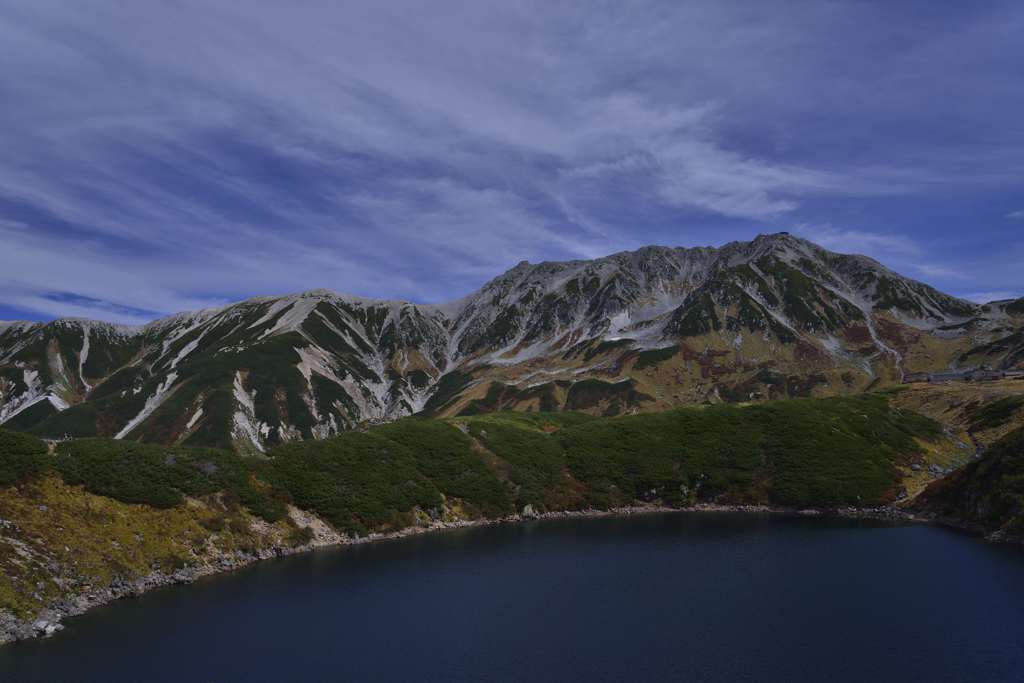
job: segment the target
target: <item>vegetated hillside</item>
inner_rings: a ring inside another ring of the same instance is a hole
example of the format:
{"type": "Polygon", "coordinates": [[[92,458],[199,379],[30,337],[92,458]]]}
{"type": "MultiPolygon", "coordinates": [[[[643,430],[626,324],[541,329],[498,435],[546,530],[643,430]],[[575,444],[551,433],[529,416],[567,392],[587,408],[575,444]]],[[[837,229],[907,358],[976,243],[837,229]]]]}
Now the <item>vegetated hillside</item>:
{"type": "Polygon", "coordinates": [[[0,429],[0,638],[0,642],[53,632],[62,617],[137,591],[227,568],[249,560],[337,539],[335,534],[291,510],[272,523],[260,521],[241,504],[262,512],[259,500],[244,497],[247,476],[236,480],[238,457],[225,451],[188,452],[164,448],[159,454],[153,447],[106,440],[62,445],[59,455],[50,455],[46,444],[32,437],[0,429]]]}
{"type": "Polygon", "coordinates": [[[812,506],[869,505],[894,501],[901,496],[901,468],[922,452],[917,439],[938,439],[941,432],[935,423],[916,414],[892,410],[883,395],[818,400],[796,400],[738,408],[731,406],[690,408],[611,419],[595,419],[559,427],[548,422],[547,416],[511,413],[459,419],[479,444],[509,466],[509,478],[518,491],[518,504],[597,507],[617,506],[641,500],[684,506],[702,502],[812,506]]]}
{"type": "Polygon", "coordinates": [[[1024,380],[1002,380],[1000,381],[966,382],[961,381],[945,382],[917,383],[901,387],[893,394],[892,405],[898,408],[919,413],[940,422],[948,439],[927,444],[922,458],[914,463],[903,479],[909,498],[915,497],[928,485],[980,456],[990,446],[1008,433],[1024,425],[1024,380]]]}
{"type": "Polygon", "coordinates": [[[941,437],[938,425],[926,418],[890,407],[888,396],[877,394],[846,398],[788,401],[747,407],[717,406],[611,418],[572,413],[500,413],[445,420],[414,417],[317,442],[297,442],[272,449],[266,458],[241,458],[227,450],[146,444],[88,437],[58,444],[51,450],[36,438],[0,429],[0,631],[17,632],[13,625],[42,612],[66,614],[113,591],[129,592],[133,582],[156,572],[167,579],[177,572],[207,571],[245,559],[353,535],[400,530],[445,521],[497,518],[516,513],[612,508],[642,501],[682,507],[700,503],[764,503],[794,507],[870,505],[897,500],[905,467],[922,453],[922,444],[941,437]]]}
{"type": "Polygon", "coordinates": [[[1003,380],[999,381],[973,382],[921,383],[902,387],[894,397],[894,405],[920,413],[941,422],[949,432],[984,449],[1010,431],[1024,425],[1024,380],[1003,380]]]}
{"type": "Polygon", "coordinates": [[[998,539],[1024,541],[1024,428],[1019,428],[1002,437],[988,448],[981,457],[927,487],[915,502],[914,509],[953,523],[983,530],[998,539]]]}
{"type": "Polygon", "coordinates": [[[518,265],[462,300],[439,306],[368,300],[319,289],[291,296],[255,298],[219,309],[180,314],[137,328],[71,319],[47,323],[0,323],[0,425],[45,436],[99,436],[163,444],[228,448],[255,455],[283,443],[326,438],[357,427],[417,414],[445,417],[511,410],[572,411],[608,416],[705,403],[739,403],[783,398],[857,394],[868,388],[897,383],[905,373],[975,367],[1024,368],[1024,307],[1019,300],[979,305],[951,297],[891,271],[869,258],[832,253],[807,241],[782,233],[714,248],[649,247],[594,260],[518,265]]]}

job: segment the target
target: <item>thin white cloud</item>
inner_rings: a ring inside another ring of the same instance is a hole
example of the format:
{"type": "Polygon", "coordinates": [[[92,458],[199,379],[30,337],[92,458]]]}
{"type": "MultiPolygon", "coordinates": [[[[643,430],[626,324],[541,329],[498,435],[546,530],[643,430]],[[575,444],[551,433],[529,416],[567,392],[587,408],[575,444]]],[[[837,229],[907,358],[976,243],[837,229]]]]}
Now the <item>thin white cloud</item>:
{"type": "Polygon", "coordinates": [[[1004,216],[1008,219],[1024,219],[1024,210],[1018,210],[1009,213],[1004,216]]]}
{"type": "MultiPolygon", "coordinates": [[[[1012,145],[985,144],[1001,156],[928,144],[900,157],[899,139],[880,140],[875,156],[833,146],[874,126],[876,94],[894,103],[921,79],[920,64],[943,72],[938,95],[946,109],[971,103],[970,96],[948,103],[947,78],[969,86],[969,38],[993,46],[1006,17],[957,18],[963,30],[934,42],[885,23],[886,43],[909,46],[885,57],[891,83],[864,66],[836,26],[872,24],[872,10],[852,6],[781,6],[771,2],[747,8],[709,1],[617,5],[595,12],[584,3],[445,3],[424,10],[419,3],[340,3],[312,0],[297,8],[269,0],[70,4],[51,0],[13,0],[0,9],[5,68],[0,71],[0,201],[11,209],[1,222],[0,287],[20,292],[17,304],[47,315],[86,308],[170,312],[239,296],[325,286],[361,294],[435,301],[458,296],[516,260],[590,257],[650,242],[645,222],[677,225],[673,240],[686,242],[689,224],[677,216],[776,223],[823,199],[899,194],[966,177],[1005,182],[986,168],[1019,179],[1020,157],[1012,145]],[[832,123],[848,115],[856,122],[832,133],[832,123]],[[845,73],[843,79],[812,65],[834,65],[845,73]],[[75,302],[51,296],[62,291],[86,297],[75,302]]],[[[941,260],[907,236],[824,226],[802,233],[830,248],[904,261],[938,277],[941,260]]],[[[1011,107],[985,106],[982,113],[961,112],[971,122],[1011,107]]],[[[973,65],[975,73],[997,73],[988,65],[973,65]]]]}
{"type": "Polygon", "coordinates": [[[832,251],[869,255],[882,260],[890,260],[894,258],[917,257],[923,253],[922,247],[906,235],[889,232],[879,232],[841,228],[829,225],[798,225],[793,228],[794,232],[832,251]]]}
{"type": "Polygon", "coordinates": [[[19,310],[30,311],[38,314],[55,318],[72,317],[103,320],[101,321],[133,325],[140,325],[150,321],[153,316],[149,314],[133,312],[104,302],[92,301],[63,300],[39,295],[33,292],[24,293],[14,292],[8,289],[3,305],[19,310]]]}
{"type": "Polygon", "coordinates": [[[956,267],[952,267],[947,265],[930,263],[915,263],[911,266],[917,271],[925,276],[929,277],[958,280],[962,280],[969,279],[969,276],[956,267]]]}
{"type": "Polygon", "coordinates": [[[964,294],[960,297],[978,303],[988,303],[994,301],[1006,300],[1011,299],[1015,299],[1019,297],[1020,293],[1015,291],[1001,290],[995,291],[979,292],[964,294]]]}

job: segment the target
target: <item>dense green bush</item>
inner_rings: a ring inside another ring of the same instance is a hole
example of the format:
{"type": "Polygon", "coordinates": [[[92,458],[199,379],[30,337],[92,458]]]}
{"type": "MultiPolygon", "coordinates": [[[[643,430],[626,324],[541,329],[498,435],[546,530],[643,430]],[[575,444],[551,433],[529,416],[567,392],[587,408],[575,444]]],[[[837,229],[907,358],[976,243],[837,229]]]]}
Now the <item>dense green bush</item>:
{"type": "Polygon", "coordinates": [[[682,349],[677,345],[662,348],[650,349],[640,352],[634,365],[634,369],[639,371],[650,367],[654,367],[670,359],[679,353],[682,349]]]}
{"type": "Polygon", "coordinates": [[[728,407],[715,407],[706,409],[694,408],[624,417],[571,427],[557,433],[573,476],[585,485],[588,503],[599,507],[626,504],[637,498],[657,498],[677,504],[724,495],[736,500],[742,499],[751,486],[755,470],[763,463],[759,445],[762,438],[762,425],[743,409],[728,407]]]}
{"type": "MultiPolygon", "coordinates": [[[[547,426],[557,429],[557,423],[545,420],[545,414],[498,414],[473,420],[468,425],[470,434],[488,449],[509,465],[509,477],[517,489],[516,504],[520,509],[528,503],[541,510],[557,510],[572,507],[573,493],[567,476],[565,453],[559,441],[551,437],[542,427],[547,426]],[[520,415],[540,418],[539,423],[516,418],[520,415]]],[[[550,416],[556,419],[574,415],[570,413],[557,413],[550,416]]]]}
{"type": "Polygon", "coordinates": [[[245,461],[227,451],[217,449],[173,447],[88,437],[63,443],[57,447],[55,465],[66,483],[84,486],[89,492],[129,503],[139,503],[161,508],[171,507],[180,504],[185,496],[199,496],[223,492],[229,500],[243,504],[257,514],[271,520],[280,518],[284,512],[282,504],[260,489],[253,479],[251,468],[245,461]]]}
{"type": "Polygon", "coordinates": [[[766,427],[764,450],[771,473],[771,497],[774,502],[795,506],[853,505],[883,501],[894,495],[898,477],[895,467],[920,450],[914,437],[936,437],[940,430],[933,421],[913,413],[893,411],[884,396],[864,395],[859,397],[822,400],[807,399],[765,404],[753,408],[766,427]]]}
{"type": "MultiPolygon", "coordinates": [[[[362,533],[386,526],[394,529],[411,523],[414,509],[437,513],[445,499],[471,516],[496,516],[511,513],[520,505],[535,503],[550,509],[566,508],[563,476],[564,462],[560,444],[542,431],[545,425],[583,424],[597,418],[570,414],[499,414],[474,419],[472,429],[479,436],[483,424],[503,423],[493,429],[493,438],[500,444],[498,455],[512,464],[511,481],[520,493],[516,498],[500,472],[494,471],[474,448],[472,440],[449,421],[410,418],[372,428],[368,433],[351,432],[323,441],[303,441],[274,448],[262,474],[276,489],[286,492],[298,507],[315,511],[341,530],[362,533]]],[[[487,439],[487,448],[496,445],[487,439]]]]}
{"type": "Polygon", "coordinates": [[[404,446],[413,457],[416,468],[445,496],[458,498],[474,507],[474,511],[487,517],[512,512],[512,503],[508,491],[496,476],[472,450],[470,440],[449,422],[413,417],[377,427],[373,433],[404,446]]]}
{"type": "Polygon", "coordinates": [[[48,400],[41,400],[18,412],[3,423],[5,429],[15,431],[23,432],[30,431],[31,427],[39,422],[47,419],[58,413],[56,407],[48,400]]]}
{"type": "Polygon", "coordinates": [[[897,476],[894,464],[919,450],[914,438],[938,435],[938,426],[923,416],[891,410],[886,397],[866,395],[852,398],[793,400],[746,407],[722,406],[684,409],[625,417],[582,425],[559,432],[572,475],[587,486],[587,500],[595,505],[624,504],[636,498],[655,497],[674,503],[712,499],[734,502],[770,502],[792,506],[850,504],[880,501],[893,494],[897,476]]]}
{"type": "Polygon", "coordinates": [[[25,434],[0,429],[0,486],[8,486],[19,483],[38,476],[44,472],[49,466],[49,460],[46,444],[39,439],[25,434]]]}
{"type": "Polygon", "coordinates": [[[658,499],[675,505],[703,501],[771,503],[794,506],[854,504],[883,501],[895,494],[898,483],[897,465],[919,450],[914,438],[937,436],[937,425],[924,417],[891,409],[886,396],[867,395],[851,398],[786,401],[746,407],[726,406],[691,408],[610,419],[566,415],[499,414],[466,418],[470,434],[510,465],[509,477],[518,488],[517,505],[529,503],[551,509],[561,506],[605,507],[627,504],[637,499],[658,499]]]}
{"type": "Polygon", "coordinates": [[[1006,396],[996,400],[971,406],[966,411],[971,423],[969,428],[973,431],[981,431],[1001,426],[1009,421],[1013,414],[1024,406],[1024,396],[1014,395],[1016,396],[1006,396]]]}
{"type": "Polygon", "coordinates": [[[408,514],[415,506],[425,510],[440,506],[441,500],[439,490],[416,468],[416,459],[408,448],[374,433],[349,432],[325,441],[307,441],[284,445],[274,450],[272,460],[266,468],[266,476],[274,486],[287,492],[298,507],[315,512],[340,530],[364,534],[382,525],[405,526],[412,521],[408,514]]]}
{"type": "MultiPolygon", "coordinates": [[[[161,507],[180,505],[185,497],[220,493],[225,501],[241,504],[268,520],[281,518],[286,501],[318,514],[340,530],[360,534],[412,525],[417,510],[435,516],[445,503],[471,517],[498,516],[529,505],[542,510],[605,508],[648,499],[681,506],[704,501],[811,506],[856,505],[891,500],[900,485],[898,467],[919,450],[916,438],[938,436],[937,424],[916,414],[893,410],[886,395],[876,394],[846,398],[790,400],[744,407],[725,405],[610,418],[571,413],[496,413],[439,420],[414,417],[321,441],[306,440],[276,447],[264,458],[242,458],[226,450],[165,446],[92,438],[62,443],[52,463],[68,483],[121,501],[161,507]]],[[[43,444],[29,436],[0,432],[4,446],[0,483],[40,473],[48,461],[43,444]]]]}

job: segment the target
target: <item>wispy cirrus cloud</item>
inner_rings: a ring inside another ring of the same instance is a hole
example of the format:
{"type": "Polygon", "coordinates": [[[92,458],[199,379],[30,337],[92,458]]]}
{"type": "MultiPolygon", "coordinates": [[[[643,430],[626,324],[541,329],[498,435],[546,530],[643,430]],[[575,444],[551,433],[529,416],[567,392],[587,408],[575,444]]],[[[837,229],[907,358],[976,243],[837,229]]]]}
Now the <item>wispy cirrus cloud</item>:
{"type": "Polygon", "coordinates": [[[123,4],[107,0],[82,5],[45,0],[10,0],[0,10],[5,67],[0,73],[0,237],[0,305],[39,316],[69,314],[132,319],[249,296],[325,286],[365,295],[438,301],[459,296],[516,261],[591,257],[648,243],[720,243],[792,222],[821,226],[802,233],[830,248],[867,253],[942,278],[956,278],[928,234],[878,214],[849,221],[829,214],[937,192],[968,195],[979,183],[990,193],[1013,185],[1024,160],[1010,118],[997,118],[1020,102],[1019,79],[1006,58],[1020,53],[1015,31],[1024,13],[1014,5],[950,9],[947,16],[879,6],[814,6],[773,0],[760,4],[640,2],[594,10],[587,3],[442,3],[428,11],[416,3],[350,5],[316,0],[294,7],[265,0],[123,4]],[[856,40],[850,26],[878,26],[871,50],[856,40]],[[895,225],[894,231],[840,229],[833,225],[895,225]],[[921,117],[938,101],[943,115],[921,126],[921,117]],[[953,83],[965,94],[951,102],[946,94],[953,83]],[[960,132],[987,130],[984,141],[960,132]]]}
{"type": "Polygon", "coordinates": [[[1015,299],[1021,295],[1020,291],[998,290],[999,291],[976,292],[963,295],[963,298],[979,303],[988,303],[993,301],[997,301],[1015,299]]]}
{"type": "Polygon", "coordinates": [[[922,246],[908,236],[890,232],[880,232],[857,229],[842,228],[826,224],[827,225],[798,225],[793,227],[794,232],[832,251],[869,255],[881,260],[890,261],[897,258],[914,257],[921,255],[923,251],[922,246]]]}
{"type": "MultiPolygon", "coordinates": [[[[933,283],[962,286],[963,282],[976,279],[977,264],[972,258],[959,265],[921,261],[927,252],[926,244],[907,235],[894,232],[881,232],[824,225],[813,226],[801,225],[793,228],[794,232],[832,251],[868,255],[910,276],[918,277],[933,283]]],[[[976,295],[963,295],[966,299],[976,295]]]]}
{"type": "Polygon", "coordinates": [[[971,277],[958,268],[947,265],[930,263],[913,263],[912,268],[919,273],[930,278],[942,278],[948,280],[966,280],[971,277]]]}

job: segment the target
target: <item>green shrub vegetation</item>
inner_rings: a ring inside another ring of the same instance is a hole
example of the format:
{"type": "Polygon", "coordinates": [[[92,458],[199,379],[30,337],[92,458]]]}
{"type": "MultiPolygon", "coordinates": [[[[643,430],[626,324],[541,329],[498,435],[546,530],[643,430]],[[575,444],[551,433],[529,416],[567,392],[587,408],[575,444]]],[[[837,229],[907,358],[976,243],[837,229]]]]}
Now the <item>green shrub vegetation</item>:
{"type": "Polygon", "coordinates": [[[123,502],[144,504],[158,508],[167,508],[181,504],[185,496],[200,496],[223,492],[228,498],[244,505],[265,519],[274,520],[283,516],[283,505],[271,497],[254,478],[251,465],[231,452],[219,449],[172,447],[96,438],[88,438],[64,442],[57,447],[54,465],[67,484],[83,486],[87,491],[123,502]]]}
{"type": "Polygon", "coordinates": [[[669,347],[645,350],[639,353],[633,369],[641,370],[658,365],[670,359],[679,353],[681,349],[677,344],[669,347]]]}
{"type": "Polygon", "coordinates": [[[474,506],[481,515],[490,516],[512,512],[508,492],[502,484],[473,451],[468,437],[449,423],[414,417],[376,427],[372,432],[404,447],[413,455],[416,468],[445,496],[460,499],[474,506]]]}
{"type": "Polygon", "coordinates": [[[970,407],[966,410],[970,423],[970,430],[975,431],[981,431],[1001,426],[1005,424],[1010,420],[1014,413],[1024,406],[1024,396],[1017,395],[1004,397],[991,402],[978,404],[970,407]]]}
{"type": "Polygon", "coordinates": [[[483,398],[470,400],[459,412],[459,416],[477,415],[507,410],[519,403],[537,400],[540,411],[547,412],[558,410],[560,404],[556,395],[556,383],[550,382],[535,385],[521,389],[515,386],[497,382],[492,382],[483,398]]]}
{"type": "MultiPolygon", "coordinates": [[[[870,504],[893,499],[899,488],[899,467],[920,450],[916,439],[939,436],[938,425],[923,417],[891,408],[888,395],[874,394],[847,398],[794,400],[743,407],[726,405],[608,418],[572,413],[494,413],[437,420],[414,417],[325,440],[292,442],[270,450],[268,458],[241,458],[224,449],[172,447],[96,438],[79,439],[59,444],[51,463],[67,483],[119,501],[165,508],[180,506],[186,498],[218,494],[268,520],[281,519],[287,501],[319,515],[341,531],[359,534],[408,526],[423,517],[456,514],[472,518],[501,516],[530,505],[539,510],[606,508],[649,499],[682,506],[700,502],[767,503],[789,506],[823,506],[870,504]]],[[[43,444],[30,436],[3,433],[3,482],[35,477],[48,467],[43,444]]]]}
{"type": "Polygon", "coordinates": [[[455,370],[442,376],[433,394],[423,408],[422,414],[430,416],[438,412],[472,382],[472,376],[457,370],[455,370]]]}
{"type": "Polygon", "coordinates": [[[271,465],[267,469],[267,477],[276,488],[285,490],[298,507],[314,512],[340,530],[363,534],[383,526],[399,527],[409,525],[413,520],[410,513],[415,506],[425,510],[441,506],[441,498],[437,489],[416,469],[414,456],[408,448],[373,433],[350,432],[322,442],[305,441],[282,446],[275,451],[271,465]]]}
{"type": "Polygon", "coordinates": [[[10,486],[39,476],[48,468],[49,460],[46,444],[39,439],[25,434],[0,429],[0,486],[10,486]]]}
{"type": "Polygon", "coordinates": [[[275,449],[265,471],[268,481],[289,495],[296,505],[321,515],[340,530],[362,534],[380,528],[400,528],[413,522],[414,509],[439,515],[446,499],[457,500],[470,516],[495,516],[512,512],[513,508],[508,489],[472,450],[470,439],[449,423],[418,418],[408,419],[380,426],[368,432],[351,432],[320,442],[307,441],[290,444],[275,449]]]}
{"type": "Polygon", "coordinates": [[[516,490],[516,505],[520,508],[528,504],[539,510],[556,510],[574,507],[576,497],[567,474],[567,465],[563,445],[546,430],[554,431],[570,423],[583,423],[591,421],[578,419],[583,414],[569,413],[524,413],[514,414],[504,413],[474,419],[467,424],[470,434],[489,450],[509,465],[508,476],[516,490]]]}
{"type": "Polygon", "coordinates": [[[566,409],[571,411],[588,409],[596,407],[603,401],[610,401],[605,413],[609,417],[619,414],[623,407],[636,407],[654,398],[637,390],[635,380],[629,379],[613,383],[597,379],[589,378],[575,382],[568,388],[565,404],[566,409]]]}
{"type": "MultiPolygon", "coordinates": [[[[523,502],[544,502],[537,489],[564,497],[566,485],[553,476],[555,465],[563,466],[579,486],[581,506],[606,507],[631,503],[635,499],[658,499],[675,505],[704,501],[773,503],[794,506],[852,505],[882,501],[894,495],[899,482],[896,467],[919,450],[915,437],[938,437],[938,425],[925,417],[891,409],[886,396],[868,395],[849,398],[795,400],[746,407],[724,406],[689,408],[610,419],[595,418],[560,426],[550,434],[538,429],[522,434],[513,431],[523,418],[508,419],[501,415],[469,418],[470,433],[486,442],[487,447],[513,465],[512,480],[522,487],[523,502]],[[545,444],[544,439],[557,442],[557,449],[545,444]]],[[[555,416],[535,415],[534,426],[555,416]]]]}
{"type": "Polygon", "coordinates": [[[50,401],[46,400],[42,400],[37,402],[22,410],[6,421],[4,423],[4,428],[9,430],[20,431],[28,431],[31,427],[39,422],[59,413],[50,401]]]}

